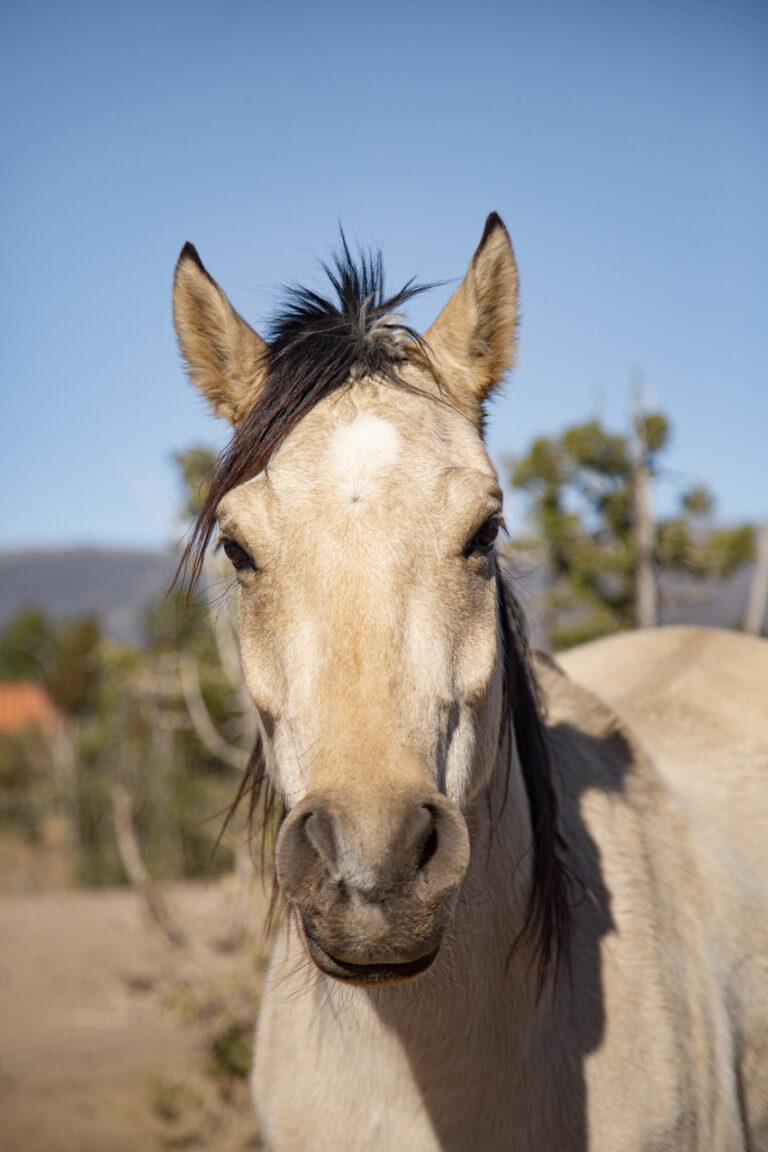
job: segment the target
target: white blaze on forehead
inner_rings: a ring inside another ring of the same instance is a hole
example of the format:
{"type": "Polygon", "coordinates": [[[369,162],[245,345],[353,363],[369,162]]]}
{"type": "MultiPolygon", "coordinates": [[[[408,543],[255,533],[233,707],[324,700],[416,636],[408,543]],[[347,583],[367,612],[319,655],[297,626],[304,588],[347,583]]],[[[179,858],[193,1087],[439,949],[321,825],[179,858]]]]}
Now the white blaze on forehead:
{"type": "Polygon", "coordinates": [[[337,477],[343,488],[344,495],[352,501],[362,497],[369,482],[380,472],[391,469],[398,459],[400,438],[397,430],[391,423],[371,413],[364,412],[358,415],[349,423],[338,429],[331,440],[329,458],[329,472],[337,477]]]}

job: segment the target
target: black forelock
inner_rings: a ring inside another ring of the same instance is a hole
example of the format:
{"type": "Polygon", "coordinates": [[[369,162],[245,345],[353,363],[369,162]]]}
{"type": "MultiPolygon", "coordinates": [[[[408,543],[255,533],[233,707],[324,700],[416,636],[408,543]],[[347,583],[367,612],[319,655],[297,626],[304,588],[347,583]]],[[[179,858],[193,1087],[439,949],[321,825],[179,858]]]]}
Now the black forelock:
{"type": "Polygon", "coordinates": [[[355,262],[342,229],[339,248],[330,262],[321,265],[335,293],[335,299],[329,299],[303,286],[294,286],[284,290],[282,305],[270,324],[269,335],[271,370],[278,370],[284,362],[298,361],[301,368],[305,370],[308,357],[327,368],[339,369],[342,362],[348,374],[354,370],[370,374],[384,372],[402,359],[403,339],[419,342],[421,338],[396,313],[409,300],[433,286],[415,284],[412,279],[391,296],[387,297],[381,253],[363,250],[355,262]]]}

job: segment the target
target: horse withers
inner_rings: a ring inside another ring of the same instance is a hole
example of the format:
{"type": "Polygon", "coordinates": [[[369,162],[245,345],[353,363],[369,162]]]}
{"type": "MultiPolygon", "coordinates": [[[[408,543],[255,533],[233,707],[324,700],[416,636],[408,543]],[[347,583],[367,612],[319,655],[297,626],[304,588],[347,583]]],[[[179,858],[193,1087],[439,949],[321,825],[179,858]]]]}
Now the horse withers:
{"type": "Polygon", "coordinates": [[[181,253],[174,280],[174,318],[192,381],[234,428],[187,550],[193,577],[215,532],[238,575],[242,663],[261,732],[242,791],[276,795],[285,812],[275,848],[276,877],[288,910],[276,938],[257,1031],[253,1085],[267,1145],[275,1151],[358,1152],[544,1152],[768,1149],[768,643],[742,636],[694,629],[666,629],[615,637],[569,653],[557,664],[531,656],[510,583],[495,545],[502,523],[502,493],[483,441],[484,405],[514,360],[518,287],[514,255],[501,219],[492,214],[463,281],[426,334],[418,336],[399,315],[415,286],[385,297],[380,261],[342,251],[329,272],[335,299],[296,288],[264,341],[234,310],[190,244],[181,253]]]}

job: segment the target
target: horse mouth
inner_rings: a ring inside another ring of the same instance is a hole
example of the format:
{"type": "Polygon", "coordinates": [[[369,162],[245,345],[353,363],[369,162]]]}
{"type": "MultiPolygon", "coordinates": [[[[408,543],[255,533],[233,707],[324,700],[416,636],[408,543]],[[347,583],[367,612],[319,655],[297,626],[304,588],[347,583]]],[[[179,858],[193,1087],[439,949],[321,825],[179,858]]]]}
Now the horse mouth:
{"type": "Polygon", "coordinates": [[[317,942],[308,929],[303,917],[301,917],[303,931],[310,957],[320,970],[333,978],[349,983],[370,986],[383,986],[403,983],[419,975],[428,969],[436,958],[440,948],[440,942],[429,952],[412,960],[401,962],[392,962],[354,963],[336,958],[317,942]]]}

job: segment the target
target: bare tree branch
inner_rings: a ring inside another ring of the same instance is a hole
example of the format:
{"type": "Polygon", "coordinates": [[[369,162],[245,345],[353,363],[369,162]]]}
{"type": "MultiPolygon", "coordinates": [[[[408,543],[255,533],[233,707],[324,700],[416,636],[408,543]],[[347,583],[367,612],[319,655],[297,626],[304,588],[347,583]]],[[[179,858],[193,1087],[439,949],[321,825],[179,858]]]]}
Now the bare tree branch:
{"type": "Polygon", "coordinates": [[[248,753],[225,740],[216,729],[204,701],[200,687],[197,661],[188,653],[179,653],[179,667],[182,689],[188,712],[198,737],[211,754],[241,771],[245,770],[248,760],[248,753]]]}
{"type": "Polygon", "coordinates": [[[748,606],[745,615],[743,625],[744,631],[757,636],[761,635],[764,627],[768,605],[768,520],[759,529],[757,552],[755,568],[751,584],[748,606]]]}
{"type": "Polygon", "coordinates": [[[130,795],[123,785],[114,782],[110,789],[116,838],[120,857],[131,885],[141,893],[151,917],[173,947],[178,948],[187,946],[187,939],[172,917],[161,893],[150,877],[141,855],[133,823],[133,810],[130,795]]]}
{"type": "Polygon", "coordinates": [[[634,439],[633,454],[635,462],[634,483],[634,523],[636,560],[635,597],[635,625],[639,628],[655,627],[658,623],[658,596],[653,561],[655,530],[651,491],[651,479],[645,430],[645,410],[642,380],[636,384],[636,397],[633,424],[634,439]]]}

